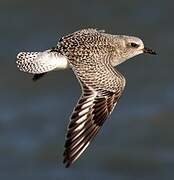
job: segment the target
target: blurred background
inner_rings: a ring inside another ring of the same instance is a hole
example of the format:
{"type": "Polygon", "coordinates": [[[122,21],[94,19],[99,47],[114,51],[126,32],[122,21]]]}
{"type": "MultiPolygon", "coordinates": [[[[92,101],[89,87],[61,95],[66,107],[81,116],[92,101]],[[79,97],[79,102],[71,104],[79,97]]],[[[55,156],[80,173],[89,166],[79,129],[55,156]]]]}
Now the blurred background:
{"type": "Polygon", "coordinates": [[[86,179],[137,180],[156,180],[171,179],[174,175],[174,92],[173,74],[174,69],[173,40],[174,25],[173,21],[174,15],[173,9],[174,1],[151,0],[153,1],[141,0],[84,0],[65,1],[55,0],[44,1],[40,0],[35,1],[13,0],[0,0],[0,19],[1,23],[0,34],[0,107],[0,179],[5,180],[32,180],[47,180],[86,179]],[[65,169],[62,163],[62,157],[65,135],[70,115],[80,95],[80,86],[71,70],[52,72],[37,82],[32,82],[32,76],[18,71],[15,62],[17,53],[21,51],[37,51],[44,50],[56,45],[58,40],[62,36],[80,29],[89,27],[105,29],[107,33],[132,35],[140,37],[144,40],[146,46],[152,48],[158,52],[158,56],[141,55],[132,59],[118,67],[119,71],[127,78],[127,84],[124,93],[117,107],[105,124],[102,130],[81,158],[70,169],[65,169]]]}

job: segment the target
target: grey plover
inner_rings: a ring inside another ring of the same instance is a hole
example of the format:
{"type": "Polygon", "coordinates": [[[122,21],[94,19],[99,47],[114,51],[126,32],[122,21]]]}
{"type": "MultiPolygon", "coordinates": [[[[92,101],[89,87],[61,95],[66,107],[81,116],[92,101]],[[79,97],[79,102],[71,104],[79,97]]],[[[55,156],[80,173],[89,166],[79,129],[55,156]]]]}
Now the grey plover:
{"type": "Polygon", "coordinates": [[[83,29],[63,37],[59,40],[57,46],[48,50],[41,52],[20,52],[17,56],[17,67],[22,71],[34,74],[33,80],[37,80],[48,72],[54,70],[71,68],[74,72],[81,86],[82,92],[81,96],[71,116],[67,132],[64,153],[64,162],[67,168],[78,159],[96,135],[109,115],[110,115],[118,101],[125,87],[125,79],[123,75],[113,68],[126,60],[142,53],[157,54],[152,50],[145,47],[143,41],[137,37],[122,35],[113,35],[105,33],[103,30],[89,29],[83,29]]]}

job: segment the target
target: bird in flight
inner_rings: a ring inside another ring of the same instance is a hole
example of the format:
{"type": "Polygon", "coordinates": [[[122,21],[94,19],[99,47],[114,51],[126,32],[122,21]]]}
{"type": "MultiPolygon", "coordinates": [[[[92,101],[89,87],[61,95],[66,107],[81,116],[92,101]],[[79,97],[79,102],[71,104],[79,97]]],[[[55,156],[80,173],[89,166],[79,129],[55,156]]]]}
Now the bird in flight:
{"type": "Polygon", "coordinates": [[[143,53],[156,54],[155,51],[145,47],[143,41],[137,37],[122,35],[113,35],[105,33],[103,30],[91,29],[83,29],[62,37],[58,42],[56,47],[40,52],[20,52],[17,56],[17,66],[21,71],[33,74],[33,80],[36,81],[50,71],[71,68],[75,74],[81,86],[82,93],[76,105],[70,118],[70,122],[68,126],[65,144],[64,157],[65,166],[68,167],[77,160],[97,134],[106,120],[113,110],[123,92],[126,81],[123,75],[114,68],[116,66],[132,57],[143,53]]]}

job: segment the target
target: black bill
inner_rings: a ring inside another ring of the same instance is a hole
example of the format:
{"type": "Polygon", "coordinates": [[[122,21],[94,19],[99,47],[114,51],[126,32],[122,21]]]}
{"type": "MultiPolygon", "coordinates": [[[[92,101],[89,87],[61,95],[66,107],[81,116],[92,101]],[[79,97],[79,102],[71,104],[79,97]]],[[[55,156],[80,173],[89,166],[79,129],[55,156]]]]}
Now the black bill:
{"type": "Polygon", "coordinates": [[[157,54],[154,50],[144,47],[144,48],[143,52],[145,53],[154,54],[152,55],[157,55],[157,54]]]}

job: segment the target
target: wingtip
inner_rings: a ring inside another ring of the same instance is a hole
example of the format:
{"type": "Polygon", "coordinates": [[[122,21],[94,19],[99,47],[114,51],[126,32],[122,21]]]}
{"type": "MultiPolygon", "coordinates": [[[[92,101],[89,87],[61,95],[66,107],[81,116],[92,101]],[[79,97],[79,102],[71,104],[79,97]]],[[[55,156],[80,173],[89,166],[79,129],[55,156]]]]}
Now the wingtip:
{"type": "Polygon", "coordinates": [[[65,149],[63,153],[63,163],[65,166],[65,168],[69,168],[75,161],[76,160],[72,158],[67,151],[67,149],[65,149]]]}
{"type": "Polygon", "coordinates": [[[69,168],[71,164],[70,162],[65,162],[64,165],[65,163],[65,168],[69,168]]]}
{"type": "Polygon", "coordinates": [[[72,162],[64,156],[63,164],[65,165],[65,168],[69,168],[71,166],[72,162]]]}

